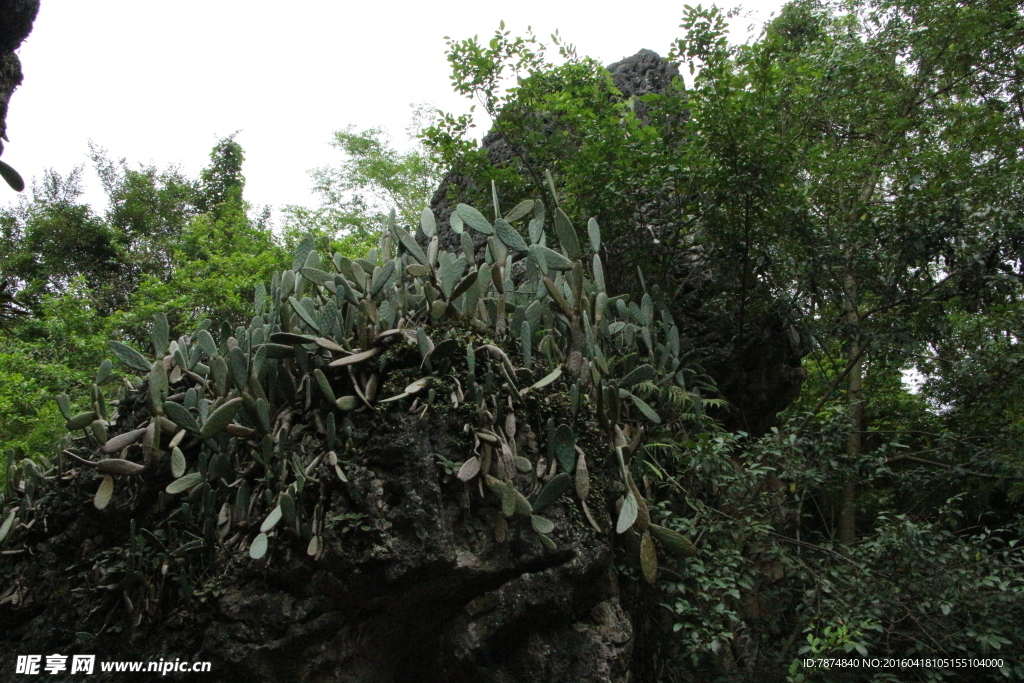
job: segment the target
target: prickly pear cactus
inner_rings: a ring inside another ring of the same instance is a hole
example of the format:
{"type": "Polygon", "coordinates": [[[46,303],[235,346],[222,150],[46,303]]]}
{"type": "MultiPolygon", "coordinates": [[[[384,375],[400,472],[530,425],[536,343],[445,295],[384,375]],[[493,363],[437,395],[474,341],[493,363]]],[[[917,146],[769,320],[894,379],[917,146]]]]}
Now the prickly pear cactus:
{"type": "MultiPolygon", "coordinates": [[[[266,565],[304,552],[313,562],[322,559],[340,519],[331,498],[345,488],[362,446],[353,424],[417,420],[427,432],[439,422],[462,424],[463,459],[437,459],[437,474],[500,544],[514,532],[531,536],[543,552],[556,553],[570,523],[619,538],[646,580],[656,582],[659,551],[693,553],[691,541],[675,531],[654,524],[637,481],[646,432],[678,428],[700,411],[701,397],[687,385],[696,377],[680,356],[679,331],[653,291],[636,303],[605,291],[598,222],[589,220],[585,242],[557,203],[549,211],[541,201],[525,201],[491,221],[471,206],[459,205],[450,222],[465,246],[459,254],[439,250],[434,215],[424,209],[420,227],[428,240],[425,247],[392,219],[375,250],[359,260],[325,252],[308,236],[297,246],[290,267],[256,290],[251,324],[229,331],[207,321],[173,340],[165,316],[156,315],[147,354],[117,340],[109,343],[113,359],[126,371],[115,399],[104,394],[115,366],[104,361],[84,412],[73,413],[69,396],[56,397],[70,432],[53,461],[12,463],[0,517],[0,546],[11,564],[23,559],[53,515],[70,513],[52,503],[55,491],[69,487],[118,527],[123,555],[109,577],[70,590],[116,590],[129,619],[137,625],[177,602],[193,600],[227,562],[266,565]],[[616,480],[617,501],[591,483],[597,470],[616,480]],[[470,231],[488,236],[483,262],[475,261],[470,231]],[[547,514],[556,505],[578,506],[581,516],[547,514]]],[[[27,572],[0,599],[17,604],[32,588],[27,572]]],[[[355,514],[342,523],[348,531],[370,528],[355,514]]]]}

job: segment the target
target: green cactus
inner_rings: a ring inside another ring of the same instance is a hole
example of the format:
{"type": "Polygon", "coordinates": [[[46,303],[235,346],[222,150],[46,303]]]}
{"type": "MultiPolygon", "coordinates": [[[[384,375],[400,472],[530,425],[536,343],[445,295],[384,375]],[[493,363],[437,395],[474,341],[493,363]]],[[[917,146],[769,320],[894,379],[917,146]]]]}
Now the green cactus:
{"type": "Polygon", "coordinates": [[[423,419],[437,411],[455,411],[467,427],[467,458],[448,469],[450,485],[464,487],[472,506],[489,506],[503,513],[494,531],[502,538],[525,529],[548,551],[566,529],[538,513],[558,505],[581,505],[592,528],[601,529],[590,510],[604,504],[596,471],[619,472],[626,490],[615,530],[640,534],[638,562],[649,580],[658,570],[654,539],[675,553],[691,552],[692,544],[678,533],[653,525],[624,462],[639,445],[643,425],[678,419],[679,410],[665,398],[670,387],[686,393],[678,330],[650,293],[638,304],[607,294],[600,257],[601,235],[595,219],[587,224],[590,251],[585,255],[570,218],[557,206],[550,226],[543,202],[526,199],[501,218],[494,196],[495,221],[460,203],[448,222],[460,236],[460,253],[441,250],[437,218],[426,208],[419,219],[425,246],[391,219],[374,253],[356,260],[318,250],[312,236],[301,240],[289,268],[256,289],[251,324],[214,335],[210,320],[174,340],[162,313],[153,320],[153,360],[120,341],[108,344],[115,360],[142,377],[127,382],[111,416],[101,386],[113,371],[109,360],[100,368],[88,411],[74,414],[69,396],[55,398],[71,432],[58,463],[16,465],[18,477],[33,483],[3,499],[0,544],[17,544],[26,525],[43,509],[19,503],[35,487],[52,486],[47,469],[78,467],[82,459],[107,477],[92,498],[101,515],[120,508],[142,487],[157,485],[169,515],[161,523],[167,552],[191,564],[210,561],[199,549],[219,547],[258,560],[297,543],[313,558],[324,554],[331,532],[323,523],[320,477],[347,486],[344,464],[359,454],[350,426],[359,415],[385,421],[405,410],[423,419]],[[524,446],[526,435],[545,434],[546,457],[524,446]],[[469,230],[489,237],[482,260],[478,260],[469,230]],[[319,440],[312,448],[295,449],[293,443],[314,432],[319,440]],[[546,246],[545,228],[553,228],[560,250],[546,246]],[[533,214],[523,237],[513,223],[533,214]]]}

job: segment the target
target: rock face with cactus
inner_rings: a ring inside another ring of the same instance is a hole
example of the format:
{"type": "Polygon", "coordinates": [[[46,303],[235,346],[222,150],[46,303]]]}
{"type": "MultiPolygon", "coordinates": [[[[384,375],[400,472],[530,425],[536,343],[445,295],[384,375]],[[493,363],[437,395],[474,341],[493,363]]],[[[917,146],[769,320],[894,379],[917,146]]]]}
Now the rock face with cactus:
{"type": "Polygon", "coordinates": [[[634,302],[605,289],[600,228],[593,219],[580,231],[554,201],[528,200],[491,219],[463,203],[445,224],[467,244],[459,253],[440,249],[434,214],[424,209],[420,227],[426,246],[392,221],[367,257],[350,261],[307,238],[296,249],[290,267],[256,290],[251,324],[231,330],[206,320],[195,329],[172,331],[163,315],[153,321],[151,349],[113,341],[89,397],[57,397],[70,431],[52,461],[11,463],[0,513],[0,564],[5,580],[0,597],[0,623],[8,652],[95,653],[102,659],[209,659],[214,671],[203,680],[292,681],[626,681],[634,664],[634,625],[619,593],[624,581],[635,588],[658,582],[659,556],[695,552],[688,537],[655,523],[645,499],[639,457],[650,430],[681,429],[701,410],[701,398],[687,389],[694,377],[680,356],[678,327],[649,292],[634,302]],[[476,259],[470,244],[475,234],[487,245],[476,259]]]}

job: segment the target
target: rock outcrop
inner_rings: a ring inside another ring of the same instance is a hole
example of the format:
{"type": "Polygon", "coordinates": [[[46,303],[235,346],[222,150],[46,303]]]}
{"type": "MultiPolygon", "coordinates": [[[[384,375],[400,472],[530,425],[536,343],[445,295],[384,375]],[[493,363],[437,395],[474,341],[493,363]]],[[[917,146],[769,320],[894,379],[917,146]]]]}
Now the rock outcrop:
{"type": "MultiPolygon", "coordinates": [[[[23,77],[20,61],[15,51],[30,33],[39,8],[39,0],[0,0],[0,140],[7,140],[7,131],[6,118],[11,97],[16,88],[22,83],[23,77]]],[[[17,172],[4,162],[0,162],[0,174],[11,188],[20,191],[24,188],[24,181],[17,172]]],[[[4,150],[3,142],[0,141],[0,157],[4,150]]]]}
{"type": "MultiPolygon", "coordinates": [[[[213,669],[203,681],[404,683],[408,682],[626,682],[633,648],[632,624],[619,600],[609,541],[578,522],[579,510],[561,503],[545,513],[566,533],[556,535],[561,551],[547,553],[530,530],[509,523],[509,539],[496,544],[491,528],[500,513],[494,508],[479,518],[470,513],[461,482],[439,474],[439,458],[464,459],[467,447],[461,424],[434,423],[428,432],[412,415],[392,423],[368,413],[354,423],[356,439],[364,445],[360,458],[346,467],[348,484],[331,492],[334,526],[322,556],[314,562],[297,543],[284,557],[256,564],[246,557],[222,558],[197,589],[203,602],[132,627],[110,629],[125,614],[123,575],[110,572],[120,559],[98,552],[122,543],[128,515],[137,515],[140,525],[160,511],[142,504],[113,520],[73,486],[47,504],[63,512],[50,517],[49,538],[34,546],[21,578],[24,594],[12,585],[0,592],[0,643],[11,653],[96,654],[99,660],[210,661],[213,669]]],[[[90,681],[127,681],[125,674],[96,674],[90,681]]],[[[611,529],[607,514],[599,509],[601,527],[611,529]]],[[[194,680],[170,672],[167,680],[194,680]]]]}
{"type": "MultiPolygon", "coordinates": [[[[30,32],[39,8],[39,0],[0,0],[0,138],[7,140],[6,117],[11,96],[16,88],[22,83],[23,77],[20,60],[15,52],[30,32]]],[[[2,144],[0,144],[0,153],[2,153],[2,144]]]]}
{"type": "MultiPolygon", "coordinates": [[[[172,341],[167,318],[155,316],[151,357],[118,341],[109,346],[126,375],[115,381],[111,360],[101,365],[87,398],[56,397],[69,431],[55,458],[12,462],[0,503],[0,634],[5,650],[21,653],[95,654],[101,661],[209,661],[208,681],[368,682],[621,683],[638,679],[633,612],[656,611],[656,593],[632,590],[628,610],[620,596],[620,584],[657,584],[658,553],[692,555],[692,541],[652,517],[631,472],[645,485],[638,455],[646,423],[674,420],[680,408],[660,393],[623,402],[601,375],[678,382],[676,332],[652,301],[635,310],[606,310],[609,322],[642,324],[643,335],[615,335],[605,328],[590,331],[589,345],[569,354],[582,302],[572,308],[556,290],[562,317],[536,298],[541,273],[532,273],[528,293],[492,276],[489,265],[473,270],[449,251],[428,257],[405,230],[394,227],[383,247],[383,265],[335,254],[322,260],[311,235],[298,244],[290,268],[257,290],[253,322],[213,337],[211,320],[172,341]],[[608,357],[629,359],[614,366],[585,365],[608,357]],[[640,336],[659,353],[639,356],[640,336]]],[[[95,680],[122,680],[122,673],[97,671],[95,680]]],[[[553,269],[569,259],[551,250],[553,269]]],[[[177,670],[167,680],[194,680],[177,670]]],[[[575,283],[584,285],[581,263],[575,283]]]]}

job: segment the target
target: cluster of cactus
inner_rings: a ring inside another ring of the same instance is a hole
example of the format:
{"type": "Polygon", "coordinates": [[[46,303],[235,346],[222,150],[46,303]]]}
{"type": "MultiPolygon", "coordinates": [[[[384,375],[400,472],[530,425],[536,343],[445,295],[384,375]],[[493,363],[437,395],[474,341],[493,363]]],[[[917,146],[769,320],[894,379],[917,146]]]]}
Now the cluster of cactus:
{"type": "Polygon", "coordinates": [[[567,215],[555,204],[552,222],[559,249],[547,246],[547,213],[542,201],[525,200],[502,217],[494,196],[495,220],[462,203],[450,217],[450,227],[461,236],[462,253],[440,251],[434,214],[424,209],[420,226],[425,245],[391,219],[375,249],[359,260],[319,252],[311,236],[299,243],[290,268],[257,288],[252,323],[214,337],[210,321],[172,341],[165,316],[155,316],[152,359],[126,344],[110,341],[112,356],[137,375],[124,378],[120,398],[108,405],[101,387],[113,371],[110,359],[100,368],[87,410],[73,415],[67,395],[57,399],[71,432],[53,463],[22,461],[11,468],[0,530],[0,545],[15,546],[43,512],[33,503],[40,489],[60,481],[69,468],[87,466],[102,475],[92,502],[96,508],[129,507],[142,486],[159,486],[165,529],[146,538],[163,558],[181,558],[204,547],[248,554],[254,561],[266,557],[280,538],[303,543],[313,558],[324,554],[325,505],[319,477],[336,477],[344,486],[346,461],[359,455],[350,422],[358,412],[386,421],[393,411],[404,410],[423,419],[431,410],[456,410],[466,421],[467,457],[452,471],[468,492],[501,507],[494,536],[501,542],[515,517],[529,523],[547,548],[554,549],[554,523],[539,513],[564,495],[575,495],[594,529],[601,530],[587,505],[591,492],[590,462],[597,458],[622,481],[615,531],[627,536],[647,580],[655,581],[657,568],[655,539],[671,552],[690,554],[695,549],[683,535],[653,523],[630,466],[643,441],[644,423],[661,424],[663,388],[687,389],[677,329],[668,313],[648,292],[638,304],[605,292],[598,222],[589,220],[586,253],[567,215]],[[530,426],[531,402],[547,403],[548,419],[530,426]],[[521,444],[527,431],[542,437],[547,449],[525,450],[521,444]],[[471,231],[487,236],[483,258],[478,261],[471,231]],[[526,240],[514,226],[529,215],[526,240]],[[317,447],[295,447],[311,436],[317,447]]]}

